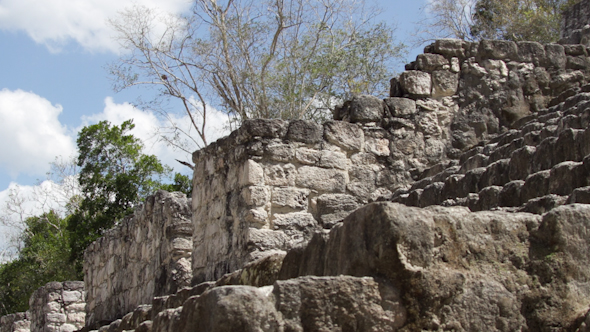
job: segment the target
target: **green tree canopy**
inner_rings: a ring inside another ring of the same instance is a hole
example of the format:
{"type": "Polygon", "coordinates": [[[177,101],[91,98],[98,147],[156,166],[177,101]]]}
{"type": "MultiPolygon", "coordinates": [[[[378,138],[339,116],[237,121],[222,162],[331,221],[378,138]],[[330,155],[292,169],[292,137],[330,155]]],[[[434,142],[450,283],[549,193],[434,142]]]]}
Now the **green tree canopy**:
{"type": "Polygon", "coordinates": [[[16,260],[0,265],[0,315],[26,311],[29,305],[29,298],[35,290],[51,281],[78,280],[79,276],[70,261],[69,232],[66,226],[68,221],[59,217],[55,212],[51,211],[40,216],[27,218],[25,222],[26,226],[25,231],[22,235],[23,248],[16,260]]]}
{"type": "Polygon", "coordinates": [[[78,265],[81,272],[82,256],[84,251],[89,244],[102,235],[104,231],[112,227],[120,219],[131,212],[134,207],[148,195],[163,186],[162,178],[170,174],[171,168],[164,166],[155,155],[147,155],[142,152],[143,146],[139,140],[128,132],[135,127],[130,119],[119,126],[114,126],[105,121],[83,128],[79,134],[77,142],[79,152],[78,165],[80,167],[79,180],[82,195],[78,210],[69,219],[68,229],[72,234],[70,241],[72,252],[72,258],[78,265]]]}

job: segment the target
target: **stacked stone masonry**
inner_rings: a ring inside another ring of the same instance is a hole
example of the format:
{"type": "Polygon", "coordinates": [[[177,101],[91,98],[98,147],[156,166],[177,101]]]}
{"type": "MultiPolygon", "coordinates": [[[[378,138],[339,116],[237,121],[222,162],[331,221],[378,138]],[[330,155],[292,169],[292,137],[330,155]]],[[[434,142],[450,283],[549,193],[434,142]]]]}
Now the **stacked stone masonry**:
{"type": "Polygon", "coordinates": [[[18,313],[14,314],[6,315],[0,318],[0,332],[30,332],[30,322],[27,317],[27,313],[18,313]]]}
{"type": "Polygon", "coordinates": [[[562,42],[573,44],[583,44],[589,47],[590,39],[590,29],[586,26],[590,24],[590,2],[586,0],[584,1],[580,1],[563,12],[562,19],[562,28],[561,30],[562,42]]]}
{"type": "Polygon", "coordinates": [[[587,331],[590,324],[587,262],[590,244],[584,234],[590,233],[590,212],[584,203],[590,203],[590,65],[587,46],[495,41],[472,43],[449,39],[434,42],[392,82],[390,97],[357,96],[335,110],[334,120],[321,125],[305,121],[247,120],[240,129],[194,154],[193,201],[161,192],[147,200],[143,207],[88,248],[85,257],[85,282],[88,292],[86,326],[101,331],[314,331],[318,330],[397,331],[489,330],[494,331],[587,331]]]}
{"type": "Polygon", "coordinates": [[[174,293],[179,289],[190,285],[192,275],[190,267],[192,244],[192,227],[190,211],[190,201],[183,193],[171,193],[159,191],[154,195],[148,197],[143,205],[137,209],[133,215],[123,220],[114,228],[110,230],[102,237],[90,245],[85,252],[84,273],[87,292],[87,310],[86,325],[91,327],[105,324],[120,318],[142,304],[150,304],[155,296],[174,293]]]}

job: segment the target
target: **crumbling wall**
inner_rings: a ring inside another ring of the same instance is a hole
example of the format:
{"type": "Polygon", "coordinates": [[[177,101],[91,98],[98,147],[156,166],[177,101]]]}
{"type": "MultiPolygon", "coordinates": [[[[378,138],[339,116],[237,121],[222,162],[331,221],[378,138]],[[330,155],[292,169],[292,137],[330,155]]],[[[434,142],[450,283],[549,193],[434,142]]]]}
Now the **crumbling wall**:
{"type": "MultiPolygon", "coordinates": [[[[570,43],[581,43],[581,33],[584,27],[590,23],[590,1],[584,0],[572,6],[562,13],[562,23],[561,36],[570,43]]],[[[582,44],[587,44],[590,40],[586,39],[582,44]]]]}
{"type": "Polygon", "coordinates": [[[358,96],[339,109],[336,118],[347,121],[329,121],[322,125],[300,120],[288,122],[277,120],[247,120],[239,130],[194,154],[193,205],[194,240],[193,267],[194,283],[217,279],[225,274],[241,268],[247,263],[274,252],[287,250],[306,243],[314,232],[330,228],[350,212],[365,203],[389,197],[395,189],[412,183],[411,171],[446,159],[446,144],[447,130],[453,109],[445,106],[443,102],[418,102],[408,99],[394,98],[383,100],[369,96],[358,96]],[[417,125],[408,120],[408,116],[420,118],[421,122],[417,125]],[[410,126],[411,132],[401,127],[410,126]]]}
{"type": "Polygon", "coordinates": [[[26,315],[30,321],[30,332],[72,332],[81,329],[85,323],[85,298],[84,283],[80,281],[67,281],[62,283],[58,282],[51,282],[40,288],[34,292],[29,301],[29,310],[26,315]]]}
{"type": "Polygon", "coordinates": [[[190,265],[192,245],[192,226],[190,220],[190,201],[183,193],[171,193],[159,191],[154,195],[148,197],[143,205],[137,208],[134,215],[123,220],[115,227],[107,232],[99,239],[90,245],[85,252],[84,273],[87,292],[87,311],[86,326],[95,326],[102,321],[110,322],[132,311],[140,304],[150,304],[154,296],[174,293],[179,289],[190,285],[191,275],[190,265]]]}
{"type": "Polygon", "coordinates": [[[588,82],[590,65],[587,46],[579,45],[540,44],[535,42],[515,42],[495,40],[487,40],[473,43],[451,39],[438,40],[425,48],[425,54],[418,55],[417,60],[406,66],[406,71],[392,81],[391,95],[421,100],[436,99],[449,95],[453,105],[458,107],[449,129],[451,133],[451,157],[456,158],[464,151],[513,127],[519,119],[561,102],[580,91],[580,87],[588,82]]]}
{"type": "Polygon", "coordinates": [[[29,321],[26,313],[17,313],[13,314],[7,315],[0,317],[0,332],[30,332],[30,321],[29,321]]]}

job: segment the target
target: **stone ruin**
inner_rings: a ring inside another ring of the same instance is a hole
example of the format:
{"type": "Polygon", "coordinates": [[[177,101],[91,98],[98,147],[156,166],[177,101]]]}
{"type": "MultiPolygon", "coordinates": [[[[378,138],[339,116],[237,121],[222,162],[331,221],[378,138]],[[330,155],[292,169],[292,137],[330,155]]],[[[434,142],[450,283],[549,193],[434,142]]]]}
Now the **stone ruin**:
{"type": "MultiPolygon", "coordinates": [[[[80,283],[51,283],[33,294],[29,312],[2,317],[0,331],[210,331],[590,331],[590,65],[589,48],[578,40],[573,44],[541,44],[530,42],[437,40],[391,82],[390,97],[356,96],[335,111],[334,120],[320,125],[305,121],[249,120],[230,135],[194,153],[193,198],[188,200],[178,193],[159,192],[147,199],[144,205],[85,251],[85,312],[82,308],[80,283]]],[[[566,29],[574,40],[587,2],[564,16],[576,22],[566,29]]]]}

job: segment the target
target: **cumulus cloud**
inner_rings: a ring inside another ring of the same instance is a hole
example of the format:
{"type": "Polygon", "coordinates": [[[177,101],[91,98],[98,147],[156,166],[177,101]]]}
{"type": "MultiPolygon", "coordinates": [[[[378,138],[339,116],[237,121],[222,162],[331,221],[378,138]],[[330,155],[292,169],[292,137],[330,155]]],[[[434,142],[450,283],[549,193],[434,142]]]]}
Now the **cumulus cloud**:
{"type": "Polygon", "coordinates": [[[96,51],[110,51],[117,52],[118,46],[113,39],[113,32],[106,21],[130,6],[137,5],[158,9],[175,14],[179,14],[188,10],[192,2],[188,0],[78,0],[74,1],[52,0],[0,0],[0,29],[12,31],[25,31],[34,41],[45,45],[53,52],[60,51],[64,46],[73,41],[78,43],[87,50],[96,51]]]}
{"type": "Polygon", "coordinates": [[[0,166],[12,176],[15,177],[22,173],[34,176],[44,175],[49,168],[49,163],[53,161],[57,155],[68,157],[74,154],[76,150],[74,140],[67,132],[67,128],[60,123],[58,117],[62,110],[62,105],[52,105],[50,101],[33,93],[20,90],[13,91],[5,89],[0,91],[0,141],[4,142],[0,146],[0,166]]]}
{"type": "MultiPolygon", "coordinates": [[[[187,115],[178,115],[170,114],[168,119],[162,119],[152,112],[141,110],[128,103],[116,104],[110,96],[105,99],[105,107],[103,112],[89,116],[84,116],[82,120],[84,126],[106,120],[115,125],[119,125],[126,120],[132,119],[135,127],[130,133],[142,141],[145,147],[147,153],[156,155],[163,163],[173,167],[178,170],[180,165],[175,159],[191,161],[191,154],[171,146],[161,139],[161,133],[166,131],[163,128],[170,126],[173,123],[181,128],[182,131],[192,136],[198,141],[197,136],[187,115]]],[[[207,141],[211,142],[223,136],[229,134],[227,127],[228,120],[225,114],[209,107],[208,111],[206,135],[207,141]]],[[[197,145],[192,145],[192,147],[188,148],[189,152],[197,149],[197,145]]]]}

